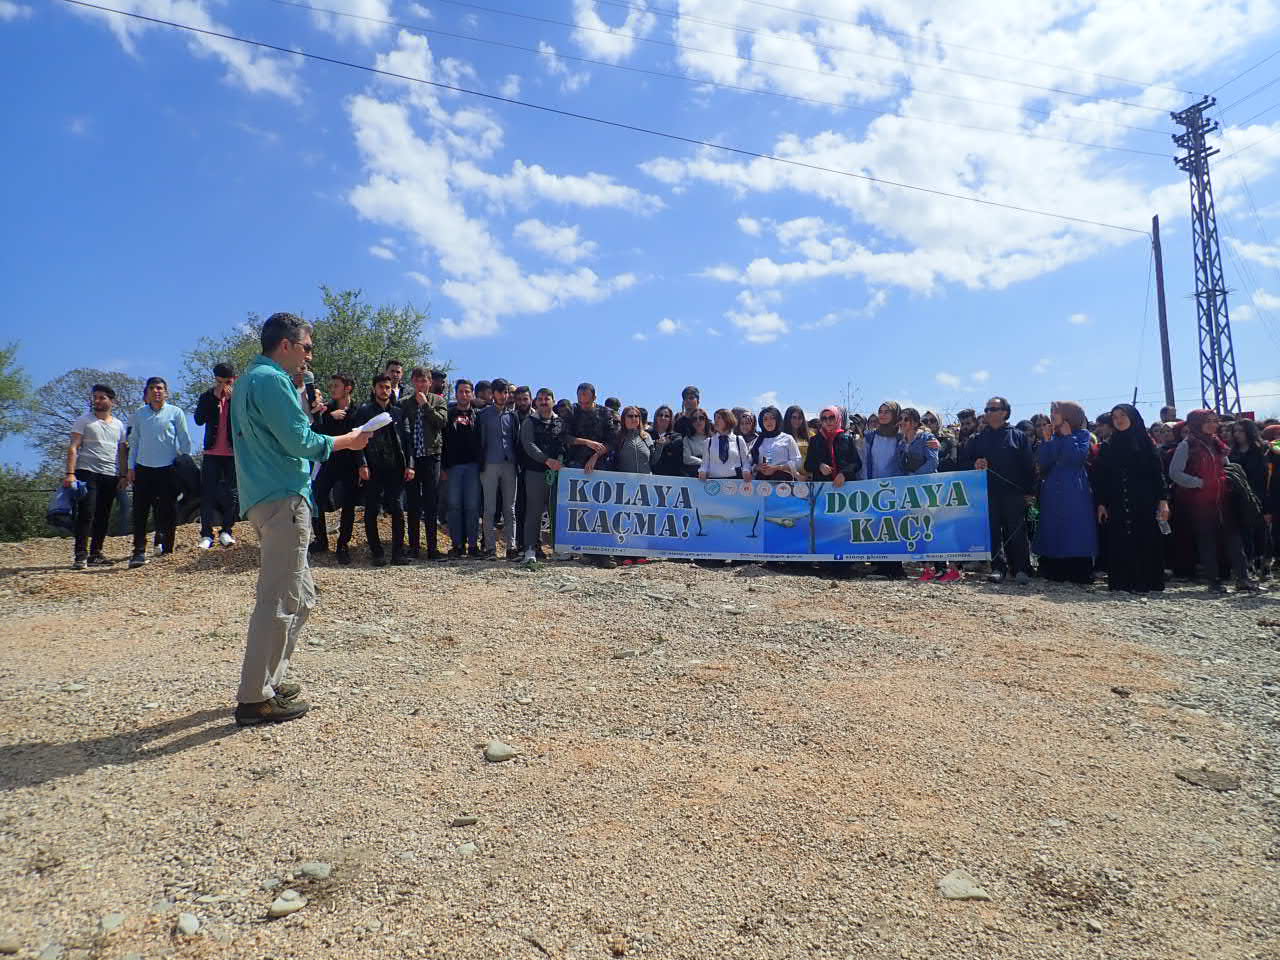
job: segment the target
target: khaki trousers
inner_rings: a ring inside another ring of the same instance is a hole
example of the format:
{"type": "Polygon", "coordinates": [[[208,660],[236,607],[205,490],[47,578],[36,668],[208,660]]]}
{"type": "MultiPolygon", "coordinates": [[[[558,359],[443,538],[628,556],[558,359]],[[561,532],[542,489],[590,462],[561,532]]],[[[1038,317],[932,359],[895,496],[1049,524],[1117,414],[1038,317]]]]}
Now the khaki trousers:
{"type": "Polygon", "coordinates": [[[274,687],[284,679],[299,635],[315,602],[315,590],[308,564],[307,550],[311,531],[310,506],[305,498],[294,495],[254,505],[246,516],[260,538],[260,568],[256,591],[256,603],[249,622],[246,648],[238,694],[239,703],[258,703],[274,697],[274,687]]]}

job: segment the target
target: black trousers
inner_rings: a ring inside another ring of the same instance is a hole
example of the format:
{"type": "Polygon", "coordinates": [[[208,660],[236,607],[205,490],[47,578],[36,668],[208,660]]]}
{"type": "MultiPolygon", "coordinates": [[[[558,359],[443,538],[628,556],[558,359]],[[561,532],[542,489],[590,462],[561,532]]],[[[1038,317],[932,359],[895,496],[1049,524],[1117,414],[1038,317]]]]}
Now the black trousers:
{"type": "Polygon", "coordinates": [[[991,490],[989,494],[989,513],[993,570],[1012,576],[1022,572],[1031,575],[1030,550],[1026,521],[1026,503],[1023,494],[991,490]]]}
{"type": "Polygon", "coordinates": [[[367,541],[372,556],[380,556],[384,553],[377,522],[381,510],[385,510],[392,520],[392,555],[399,555],[404,549],[405,519],[401,499],[405,485],[403,471],[396,468],[381,468],[370,465],[370,477],[365,486],[364,503],[364,521],[367,541]]]}
{"type": "Polygon", "coordinates": [[[516,469],[516,494],[515,513],[517,525],[517,548],[522,554],[527,548],[525,529],[526,505],[527,501],[525,479],[526,468],[519,463],[517,458],[516,469]]]}
{"type": "Polygon", "coordinates": [[[176,505],[178,490],[175,467],[171,466],[156,468],[137,465],[135,471],[133,510],[133,550],[135,554],[145,554],[147,521],[154,506],[156,514],[156,533],[158,542],[167,554],[173,550],[176,532],[176,505]]]}
{"type": "Polygon", "coordinates": [[[339,511],[339,532],[336,546],[340,551],[348,547],[353,532],[355,511],[358,498],[358,478],[355,466],[349,463],[336,463],[330,460],[321,465],[314,482],[313,491],[315,507],[312,517],[313,539],[320,549],[327,550],[329,546],[326,518],[326,513],[331,503],[339,511]]]}
{"type": "Polygon", "coordinates": [[[74,529],[74,554],[77,559],[85,558],[90,551],[93,555],[101,555],[109,524],[111,507],[117,493],[119,477],[105,475],[90,471],[77,469],[75,473],[76,478],[87,485],[88,493],[77,505],[74,529]]]}
{"type": "Polygon", "coordinates": [[[406,494],[408,514],[408,545],[413,550],[420,549],[422,527],[425,525],[428,551],[436,551],[438,544],[438,517],[440,461],[438,456],[415,457],[414,464],[415,477],[406,484],[406,494]]]}
{"type": "Polygon", "coordinates": [[[201,536],[213,537],[214,518],[221,519],[222,530],[231,532],[238,517],[238,502],[234,456],[212,455],[206,452],[202,459],[201,470],[201,536]]]}

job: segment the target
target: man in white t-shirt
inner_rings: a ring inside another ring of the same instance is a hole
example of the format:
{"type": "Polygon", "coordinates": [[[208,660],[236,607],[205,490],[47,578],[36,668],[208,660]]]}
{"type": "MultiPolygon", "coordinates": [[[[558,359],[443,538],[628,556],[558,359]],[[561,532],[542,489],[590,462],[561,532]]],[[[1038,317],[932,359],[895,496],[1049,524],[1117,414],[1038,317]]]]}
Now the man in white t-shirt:
{"type": "Polygon", "coordinates": [[[78,480],[86,484],[88,492],[77,508],[74,530],[74,569],[83,569],[89,565],[104,565],[110,562],[101,554],[109,523],[111,507],[117,492],[126,488],[124,457],[125,429],[123,423],[111,415],[116,394],[109,385],[95,384],[91,391],[91,411],[82,415],[73,423],[68,451],[64,486],[70,487],[78,480]],[[92,522],[92,536],[90,541],[90,526],[92,522]]]}

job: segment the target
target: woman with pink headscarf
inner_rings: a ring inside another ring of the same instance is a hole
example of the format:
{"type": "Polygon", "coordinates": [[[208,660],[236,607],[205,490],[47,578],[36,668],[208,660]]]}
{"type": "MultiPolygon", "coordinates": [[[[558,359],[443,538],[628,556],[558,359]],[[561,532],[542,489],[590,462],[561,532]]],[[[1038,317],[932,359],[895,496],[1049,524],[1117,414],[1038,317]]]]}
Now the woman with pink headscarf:
{"type": "Polygon", "coordinates": [[[1236,519],[1226,469],[1228,449],[1218,435],[1219,416],[1213,410],[1202,409],[1191,412],[1187,417],[1185,437],[1174,453],[1169,468],[1170,478],[1176,486],[1181,522],[1190,522],[1197,547],[1200,575],[1214,592],[1226,592],[1221,577],[1220,550],[1226,553],[1239,591],[1255,592],[1260,588],[1248,575],[1243,542],[1236,519]]]}
{"type": "Polygon", "coordinates": [[[838,488],[848,480],[856,479],[862,465],[854,436],[844,429],[844,415],[836,406],[828,406],[820,413],[818,433],[810,439],[804,465],[805,472],[816,482],[830,481],[838,488]]]}

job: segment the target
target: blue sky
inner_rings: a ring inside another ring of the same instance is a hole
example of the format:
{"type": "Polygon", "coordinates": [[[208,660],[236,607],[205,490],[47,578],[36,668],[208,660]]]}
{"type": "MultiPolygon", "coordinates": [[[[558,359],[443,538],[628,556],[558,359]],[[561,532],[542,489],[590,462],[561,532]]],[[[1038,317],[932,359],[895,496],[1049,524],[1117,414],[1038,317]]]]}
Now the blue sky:
{"type": "MultiPolygon", "coordinates": [[[[76,365],[177,377],[181,352],[199,335],[220,335],[251,312],[318,311],[318,285],[362,289],[371,301],[429,306],[436,353],[470,378],[503,376],[566,393],[581,379],[650,409],[697,382],[708,405],[801,402],[809,411],[852,390],[862,410],[888,398],[952,411],[1004,392],[1024,417],[1056,398],[1083,399],[1090,412],[1130,396],[1162,393],[1153,296],[1144,327],[1149,252],[1144,237],[781,166],[88,12],[57,2],[0,1],[8,89],[23,91],[5,110],[13,148],[3,155],[3,339],[21,339],[21,359],[37,385],[76,365]]],[[[1280,6],[1271,2],[1068,2],[1029,11],[1020,2],[850,3],[845,0],[664,0],[664,4],[493,0],[491,6],[566,22],[568,28],[437,2],[333,0],[329,8],[540,50],[531,53],[260,1],[117,0],[121,8],[460,86],[883,178],[1140,229],[1161,214],[1177,390],[1184,411],[1199,391],[1186,186],[1167,136],[1118,125],[1173,132],[1166,113],[1230,79],[1274,50],[1280,6]],[[692,77],[691,83],[572,61],[571,56],[692,77]]],[[[1247,98],[1224,114],[1223,155],[1250,148],[1214,170],[1238,365],[1248,407],[1280,412],[1280,194],[1274,179],[1280,151],[1280,87],[1247,98]]],[[[1223,108],[1280,74],[1272,60],[1221,90],[1223,108]]],[[[7,443],[0,459],[29,461],[20,444],[7,443]]]]}

